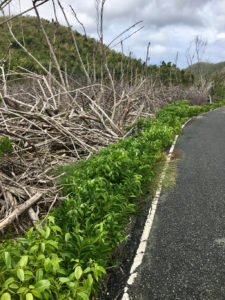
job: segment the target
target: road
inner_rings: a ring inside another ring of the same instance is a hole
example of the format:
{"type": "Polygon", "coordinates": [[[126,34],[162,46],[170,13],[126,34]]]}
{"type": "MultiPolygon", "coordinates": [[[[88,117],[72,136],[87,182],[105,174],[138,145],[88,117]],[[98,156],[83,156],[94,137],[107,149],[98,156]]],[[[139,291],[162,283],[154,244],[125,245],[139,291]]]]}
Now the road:
{"type": "Polygon", "coordinates": [[[225,108],[221,108],[191,120],[184,128],[175,146],[175,150],[181,157],[177,163],[177,176],[175,186],[171,189],[163,189],[158,204],[143,260],[137,271],[138,275],[128,290],[129,299],[148,300],[165,300],[169,299],[192,300],[198,299],[215,300],[225,299],[225,108]]]}

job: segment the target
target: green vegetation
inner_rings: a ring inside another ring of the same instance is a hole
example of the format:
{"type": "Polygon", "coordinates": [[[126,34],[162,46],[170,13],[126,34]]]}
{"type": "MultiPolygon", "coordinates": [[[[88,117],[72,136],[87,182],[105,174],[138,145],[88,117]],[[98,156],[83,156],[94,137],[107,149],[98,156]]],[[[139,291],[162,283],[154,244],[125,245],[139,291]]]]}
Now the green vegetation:
{"type": "Polygon", "coordinates": [[[5,154],[10,154],[13,150],[12,141],[7,137],[1,137],[0,140],[0,157],[4,155],[5,154]]]}
{"type": "Polygon", "coordinates": [[[189,118],[224,104],[220,103],[203,106],[189,106],[186,100],[165,107],[157,112],[156,119],[139,120],[132,129],[132,136],[118,142],[102,150],[97,154],[93,155],[89,160],[63,167],[63,171],[67,174],[62,178],[60,183],[64,185],[64,195],[67,196],[47,219],[42,227],[33,228],[22,238],[6,240],[0,245],[0,295],[2,299],[88,299],[96,295],[101,285],[102,278],[110,264],[113,253],[125,236],[124,228],[130,217],[138,208],[138,200],[142,192],[142,186],[147,182],[151,181],[154,176],[154,167],[161,155],[171,144],[176,134],[180,132],[182,124],[189,118]]]}
{"type": "MultiPolygon", "coordinates": [[[[122,54],[110,49],[104,45],[106,59],[108,67],[114,79],[122,79],[128,81],[133,77],[138,76],[146,76],[146,73],[151,75],[158,79],[161,79],[164,84],[183,84],[192,83],[193,79],[190,75],[189,71],[181,70],[173,64],[162,62],[161,66],[150,66],[146,67],[142,61],[122,54]]],[[[84,76],[80,61],[75,50],[70,30],[66,27],[58,24],[52,20],[52,22],[42,19],[43,24],[47,34],[56,54],[61,69],[65,71],[76,80],[81,81],[84,76]]],[[[50,55],[47,43],[42,33],[36,17],[23,17],[12,20],[12,30],[19,42],[23,45],[43,64],[45,68],[49,69],[50,55]]],[[[6,23],[1,27],[0,44],[0,60],[10,52],[10,70],[22,72],[19,66],[36,73],[43,73],[43,71],[23,50],[11,36],[9,32],[6,23]]],[[[102,58],[100,44],[95,39],[82,35],[78,32],[74,31],[81,57],[90,77],[94,81],[100,77],[101,71],[101,66],[102,58]]],[[[55,71],[54,63],[52,60],[52,70],[55,71]]],[[[0,23],[4,18],[0,17],[0,23]]],[[[9,62],[5,66],[7,70],[9,62]]],[[[107,78],[107,71],[104,77],[107,78]]]]}
{"type": "Polygon", "coordinates": [[[210,76],[215,74],[216,73],[220,73],[225,71],[225,62],[215,63],[201,62],[199,63],[193,64],[192,66],[188,68],[193,74],[197,76],[200,74],[203,76],[210,76]]]}
{"type": "Polygon", "coordinates": [[[225,98],[225,73],[215,73],[212,77],[213,83],[213,87],[212,85],[211,91],[210,91],[214,101],[220,101],[225,98]]]}
{"type": "Polygon", "coordinates": [[[167,189],[172,189],[174,186],[176,182],[177,172],[177,160],[171,160],[173,161],[169,161],[168,165],[166,170],[165,177],[163,180],[162,185],[167,189]]]}
{"type": "Polygon", "coordinates": [[[215,63],[217,64],[202,62],[195,64],[187,69],[188,70],[197,78],[201,75],[204,78],[208,81],[211,81],[212,85],[211,89],[210,90],[210,94],[212,98],[213,101],[220,101],[225,98],[225,62],[215,63]]]}

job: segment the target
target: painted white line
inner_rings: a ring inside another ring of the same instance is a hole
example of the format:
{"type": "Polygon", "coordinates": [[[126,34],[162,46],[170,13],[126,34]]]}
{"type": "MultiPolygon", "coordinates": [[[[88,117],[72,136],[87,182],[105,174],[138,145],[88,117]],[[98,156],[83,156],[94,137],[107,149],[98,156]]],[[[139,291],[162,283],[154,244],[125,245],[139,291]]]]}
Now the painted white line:
{"type": "MultiPolygon", "coordinates": [[[[157,207],[158,201],[161,193],[162,185],[163,180],[164,180],[169,161],[170,161],[171,157],[173,151],[178,138],[178,135],[176,135],[172,145],[169,151],[166,162],[159,180],[158,188],[156,192],[151,206],[149,210],[147,218],[143,232],[141,238],[140,243],[135,256],[132,266],[131,265],[130,275],[128,279],[126,287],[124,289],[124,293],[122,299],[123,300],[130,300],[128,292],[129,288],[129,286],[133,284],[135,279],[137,276],[137,269],[141,264],[143,259],[147,244],[147,241],[149,237],[150,231],[151,230],[154,218],[157,207]]],[[[182,127],[183,130],[183,127],[191,120],[188,120],[182,127]]]]}
{"type": "Polygon", "coordinates": [[[191,118],[184,123],[181,128],[182,130],[193,118],[194,117],[191,118]]]}

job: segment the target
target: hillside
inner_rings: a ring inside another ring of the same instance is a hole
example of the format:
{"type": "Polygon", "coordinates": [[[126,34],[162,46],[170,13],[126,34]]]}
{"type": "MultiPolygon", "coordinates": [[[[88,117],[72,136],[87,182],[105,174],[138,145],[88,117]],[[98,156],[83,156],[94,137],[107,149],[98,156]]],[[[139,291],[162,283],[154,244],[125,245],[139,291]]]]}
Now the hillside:
{"type": "MultiPolygon", "coordinates": [[[[106,46],[104,46],[106,60],[110,71],[113,77],[117,79],[129,79],[138,75],[146,75],[146,71],[159,78],[165,83],[171,82],[176,83],[187,83],[191,78],[188,71],[182,71],[170,63],[163,62],[159,67],[150,65],[146,68],[145,64],[141,60],[126,56],[120,53],[110,49],[106,46]]],[[[78,80],[82,77],[82,67],[75,49],[70,31],[67,27],[60,25],[52,20],[52,22],[42,19],[43,24],[50,41],[52,44],[61,69],[78,80]]],[[[19,42],[23,45],[49,70],[50,53],[49,49],[36,17],[28,17],[17,18],[12,21],[12,30],[19,42]]],[[[37,64],[29,57],[24,52],[18,44],[12,37],[9,32],[6,24],[0,27],[1,32],[0,39],[0,60],[10,54],[10,68],[14,71],[19,71],[18,66],[25,68],[30,71],[39,73],[43,72],[37,64]]],[[[74,33],[84,65],[91,79],[94,81],[100,77],[102,59],[100,43],[94,39],[83,35],[74,30],[74,33]]],[[[52,60],[52,67],[54,72],[54,64],[52,60]]],[[[4,18],[0,17],[0,23],[4,18]]]]}
{"type": "Polygon", "coordinates": [[[187,69],[190,70],[191,70],[194,75],[198,75],[199,73],[203,75],[207,75],[212,76],[210,75],[215,75],[215,73],[218,73],[225,72],[225,62],[215,63],[217,64],[205,62],[201,62],[199,63],[193,64],[192,66],[187,69]]]}
{"type": "MultiPolygon", "coordinates": [[[[77,54],[74,50],[74,46],[70,30],[66,27],[60,25],[53,21],[52,22],[42,19],[44,27],[52,44],[61,68],[65,70],[66,69],[69,74],[80,73],[81,69],[80,61],[78,59],[77,54]]],[[[39,25],[36,17],[24,17],[22,18],[13,20],[13,32],[21,44],[25,45],[34,56],[43,63],[46,68],[49,64],[49,52],[47,44],[39,25]]],[[[9,47],[11,54],[11,69],[16,70],[18,65],[34,72],[40,72],[40,68],[30,59],[13,39],[10,35],[6,25],[1,27],[0,46],[0,59],[6,54],[9,47]]],[[[99,67],[101,58],[99,54],[100,48],[100,44],[95,39],[82,35],[76,31],[74,31],[75,36],[83,62],[90,74],[90,76],[93,76],[93,67],[95,64],[95,73],[98,75],[100,71],[99,67]]],[[[109,67],[115,66],[115,67],[117,73],[117,64],[123,59],[125,67],[129,64],[131,60],[127,57],[122,57],[122,55],[106,48],[107,58],[109,67]]],[[[132,64],[141,71],[142,66],[141,62],[135,59],[132,60],[132,64]]]]}

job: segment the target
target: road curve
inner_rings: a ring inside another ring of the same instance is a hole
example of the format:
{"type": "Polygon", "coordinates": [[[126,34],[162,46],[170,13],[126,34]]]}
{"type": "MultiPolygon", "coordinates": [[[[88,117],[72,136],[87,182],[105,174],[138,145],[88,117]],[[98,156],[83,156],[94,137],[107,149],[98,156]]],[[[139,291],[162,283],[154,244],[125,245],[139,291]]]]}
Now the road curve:
{"type": "Polygon", "coordinates": [[[200,299],[209,300],[216,300],[225,299],[225,108],[221,108],[191,120],[185,127],[174,149],[181,154],[181,158],[177,163],[177,177],[175,186],[170,190],[163,189],[161,194],[142,263],[138,268],[138,274],[134,282],[128,289],[129,300],[165,300],[169,299],[190,300],[200,299]]]}

